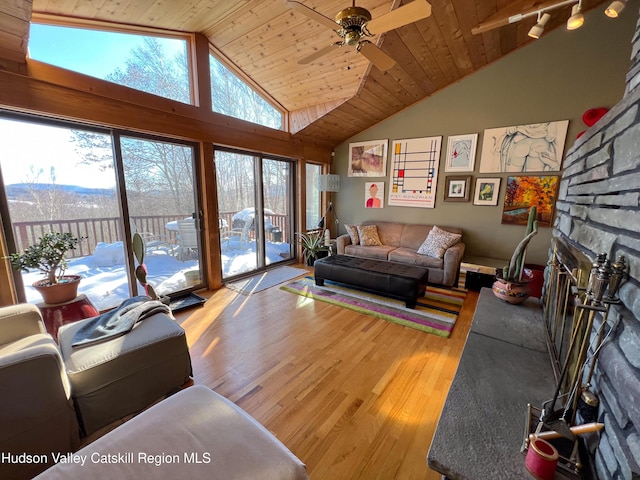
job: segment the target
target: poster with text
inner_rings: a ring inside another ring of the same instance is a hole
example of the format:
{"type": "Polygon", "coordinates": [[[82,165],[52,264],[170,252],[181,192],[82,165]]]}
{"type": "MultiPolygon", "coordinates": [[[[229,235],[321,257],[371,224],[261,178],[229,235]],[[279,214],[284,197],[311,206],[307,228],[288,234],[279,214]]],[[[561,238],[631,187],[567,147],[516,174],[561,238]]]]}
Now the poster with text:
{"type": "Polygon", "coordinates": [[[389,190],[388,205],[428,208],[434,208],[435,204],[437,181],[440,157],[442,136],[397,140],[392,143],[391,166],[389,176],[389,190]]]}

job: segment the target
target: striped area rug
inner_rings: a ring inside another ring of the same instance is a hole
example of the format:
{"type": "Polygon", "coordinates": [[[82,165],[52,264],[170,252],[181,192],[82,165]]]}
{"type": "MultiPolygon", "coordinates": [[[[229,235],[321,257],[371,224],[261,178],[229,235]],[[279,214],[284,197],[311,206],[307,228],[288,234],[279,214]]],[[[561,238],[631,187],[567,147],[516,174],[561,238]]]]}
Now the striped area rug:
{"type": "Polygon", "coordinates": [[[452,331],[467,293],[462,289],[456,288],[452,289],[438,288],[429,286],[424,298],[418,300],[418,306],[414,309],[406,308],[405,302],[351,288],[337,283],[326,281],[324,287],[316,286],[313,278],[308,276],[279,287],[282,289],[312,299],[326,302],[362,313],[370,315],[395,323],[443,337],[449,337],[452,331]]]}

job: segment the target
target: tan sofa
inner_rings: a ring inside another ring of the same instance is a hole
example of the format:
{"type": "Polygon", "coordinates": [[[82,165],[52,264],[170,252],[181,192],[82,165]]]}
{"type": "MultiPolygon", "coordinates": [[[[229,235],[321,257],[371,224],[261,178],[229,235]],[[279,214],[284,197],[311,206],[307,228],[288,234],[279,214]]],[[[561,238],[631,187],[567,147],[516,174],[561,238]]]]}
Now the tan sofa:
{"type": "MultiPolygon", "coordinates": [[[[434,225],[409,224],[396,222],[376,222],[371,221],[362,223],[362,225],[376,225],[380,240],[383,245],[377,246],[352,245],[349,234],[342,235],[337,238],[337,254],[342,255],[349,255],[359,257],[376,259],[422,266],[429,269],[429,284],[437,284],[447,286],[453,286],[457,285],[462,258],[465,250],[465,244],[461,241],[448,248],[442,258],[419,254],[417,252],[434,225]]],[[[440,229],[453,233],[462,234],[462,230],[458,228],[438,225],[440,229]]]]}

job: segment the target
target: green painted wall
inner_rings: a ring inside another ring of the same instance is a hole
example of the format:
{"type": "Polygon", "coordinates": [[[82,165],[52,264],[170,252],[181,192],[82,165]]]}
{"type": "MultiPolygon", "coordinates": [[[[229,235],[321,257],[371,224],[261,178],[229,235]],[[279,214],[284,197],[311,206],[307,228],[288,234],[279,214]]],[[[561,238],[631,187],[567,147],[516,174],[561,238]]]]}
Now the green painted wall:
{"type": "MultiPolygon", "coordinates": [[[[383,220],[457,226],[463,228],[467,255],[507,259],[524,234],[526,227],[500,224],[507,174],[478,174],[484,129],[556,120],[570,120],[565,152],[571,147],[578,133],[586,128],[582,121],[582,113],[589,108],[614,106],[623,96],[631,51],[631,41],[638,15],[636,10],[628,7],[616,21],[603,15],[604,6],[588,13],[583,28],[572,32],[559,28],[478,72],[353,137],[335,149],[333,172],[341,176],[340,191],[334,194],[334,207],[342,224],[358,223],[367,220],[383,220]],[[368,140],[389,139],[389,150],[394,139],[443,136],[435,209],[388,206],[386,197],[384,209],[365,209],[365,182],[385,182],[385,198],[389,189],[389,178],[347,177],[348,143],[368,140]],[[472,175],[471,198],[477,177],[502,177],[498,206],[476,206],[469,202],[443,202],[446,175],[472,175]],[[448,135],[479,133],[475,170],[471,173],[444,173],[444,159],[448,135]]],[[[551,238],[551,228],[541,228],[539,233],[531,242],[527,256],[527,262],[546,264],[551,238]]]]}

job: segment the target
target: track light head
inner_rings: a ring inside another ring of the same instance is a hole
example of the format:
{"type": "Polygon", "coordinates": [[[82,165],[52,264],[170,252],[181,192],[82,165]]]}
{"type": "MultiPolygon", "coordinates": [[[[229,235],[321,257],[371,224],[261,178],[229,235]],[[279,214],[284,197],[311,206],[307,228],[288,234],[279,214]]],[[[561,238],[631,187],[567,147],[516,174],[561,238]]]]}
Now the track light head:
{"type": "Polygon", "coordinates": [[[609,5],[605,11],[606,15],[611,18],[617,18],[622,11],[626,5],[626,0],[615,0],[609,5]]]}
{"type": "Polygon", "coordinates": [[[584,23],[584,16],[581,12],[581,1],[573,6],[570,18],[567,21],[567,30],[574,30],[580,28],[584,23]]]}
{"type": "Polygon", "coordinates": [[[549,13],[545,13],[541,15],[539,12],[538,17],[538,22],[528,31],[528,36],[532,38],[537,39],[541,36],[544,31],[544,27],[551,17],[549,13]]]}

